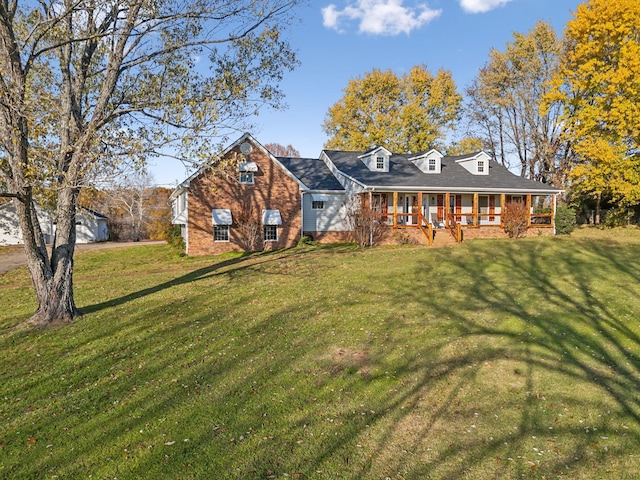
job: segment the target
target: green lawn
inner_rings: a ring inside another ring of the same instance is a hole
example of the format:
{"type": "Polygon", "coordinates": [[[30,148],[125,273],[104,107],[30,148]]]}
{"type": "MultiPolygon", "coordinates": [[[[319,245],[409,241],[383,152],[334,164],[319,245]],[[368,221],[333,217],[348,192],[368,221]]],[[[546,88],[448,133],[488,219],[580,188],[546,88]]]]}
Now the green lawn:
{"type": "Polygon", "coordinates": [[[179,258],[162,245],[80,253],[76,260],[76,300],[85,315],[69,326],[40,330],[20,327],[35,309],[26,269],[0,275],[0,479],[80,478],[157,479],[495,479],[500,478],[637,479],[640,472],[640,230],[581,230],[568,237],[468,241],[454,248],[388,247],[359,251],[349,245],[315,246],[253,256],[179,258]]]}

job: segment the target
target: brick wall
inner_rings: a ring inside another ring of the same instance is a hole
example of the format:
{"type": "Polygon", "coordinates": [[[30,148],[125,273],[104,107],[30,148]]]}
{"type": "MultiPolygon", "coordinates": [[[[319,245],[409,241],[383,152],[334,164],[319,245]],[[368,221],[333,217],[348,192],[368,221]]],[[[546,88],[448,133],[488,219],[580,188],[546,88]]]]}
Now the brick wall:
{"type": "MultiPolygon", "coordinates": [[[[500,227],[463,228],[463,240],[466,240],[474,238],[508,238],[508,234],[500,227]]],[[[528,228],[523,236],[528,237],[542,235],[553,235],[553,228],[540,228],[533,226],[528,228]]]]}
{"type": "MultiPolygon", "coordinates": [[[[301,197],[298,183],[258,147],[254,146],[246,161],[255,162],[259,170],[254,173],[254,184],[239,184],[238,179],[238,170],[235,162],[225,168],[207,169],[190,182],[188,198],[188,237],[187,254],[192,255],[201,255],[216,254],[229,251],[243,251],[250,250],[246,239],[240,232],[244,217],[259,225],[259,241],[256,249],[274,249],[295,246],[300,237],[301,227],[301,197]],[[229,229],[229,242],[214,242],[212,213],[212,209],[231,209],[233,223],[229,229]],[[278,225],[278,242],[262,242],[262,213],[264,209],[279,210],[282,218],[282,225],[278,225]]],[[[228,153],[226,159],[238,155],[239,162],[244,161],[239,150],[235,149],[228,153]]]]}
{"type": "Polygon", "coordinates": [[[321,243],[348,242],[353,242],[352,232],[348,231],[329,231],[325,232],[309,231],[305,231],[304,234],[312,237],[314,241],[317,241],[321,243]]]}

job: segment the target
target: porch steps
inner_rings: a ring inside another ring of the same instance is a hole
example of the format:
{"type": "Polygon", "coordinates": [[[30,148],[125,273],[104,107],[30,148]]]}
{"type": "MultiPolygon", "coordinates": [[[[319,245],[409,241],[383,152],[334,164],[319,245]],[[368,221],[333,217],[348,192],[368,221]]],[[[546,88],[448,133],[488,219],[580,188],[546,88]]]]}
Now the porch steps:
{"type": "Polygon", "coordinates": [[[442,228],[433,230],[436,232],[432,247],[445,247],[454,246],[457,244],[455,240],[451,234],[447,229],[442,228]]]}

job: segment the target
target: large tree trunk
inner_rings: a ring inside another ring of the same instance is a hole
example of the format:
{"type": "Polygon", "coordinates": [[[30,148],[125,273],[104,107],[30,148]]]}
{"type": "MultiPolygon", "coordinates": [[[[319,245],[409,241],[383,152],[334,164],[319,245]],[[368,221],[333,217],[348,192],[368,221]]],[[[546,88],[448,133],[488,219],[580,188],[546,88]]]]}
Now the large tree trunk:
{"type": "Polygon", "coordinates": [[[56,215],[57,219],[56,232],[50,258],[46,248],[33,202],[31,198],[16,202],[23,235],[25,252],[39,307],[31,318],[30,323],[39,327],[68,323],[81,313],[75,306],[73,291],[73,257],[76,239],[75,218],[77,191],[67,188],[59,192],[56,215]]]}

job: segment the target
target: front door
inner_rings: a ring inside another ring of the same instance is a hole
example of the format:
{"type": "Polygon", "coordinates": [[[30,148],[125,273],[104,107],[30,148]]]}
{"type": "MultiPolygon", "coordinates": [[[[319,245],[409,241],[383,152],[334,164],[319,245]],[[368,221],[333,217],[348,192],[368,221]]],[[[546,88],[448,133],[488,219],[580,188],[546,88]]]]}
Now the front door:
{"type": "Polygon", "coordinates": [[[437,196],[437,219],[438,223],[440,223],[444,222],[444,195],[441,194],[437,196]]]}

